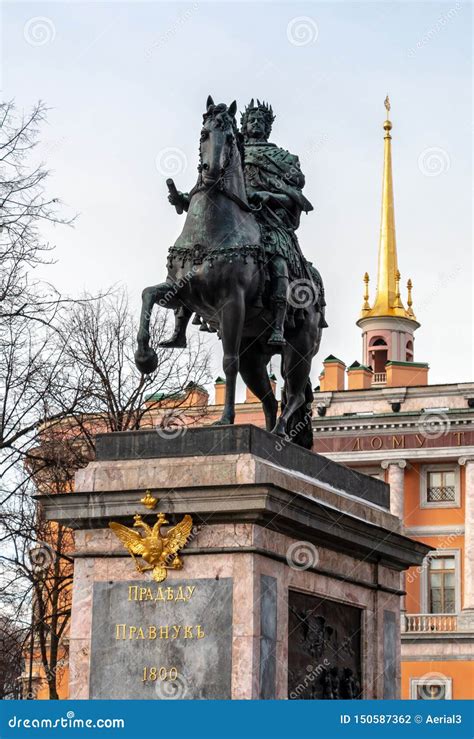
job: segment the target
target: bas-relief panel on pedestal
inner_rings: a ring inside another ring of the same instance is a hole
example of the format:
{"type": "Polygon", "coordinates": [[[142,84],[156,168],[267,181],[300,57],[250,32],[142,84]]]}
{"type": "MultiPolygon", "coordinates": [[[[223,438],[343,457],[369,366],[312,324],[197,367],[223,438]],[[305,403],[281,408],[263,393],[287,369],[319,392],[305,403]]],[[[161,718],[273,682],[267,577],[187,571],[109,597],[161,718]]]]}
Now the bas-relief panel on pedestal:
{"type": "Polygon", "coordinates": [[[361,609],[324,598],[289,590],[288,660],[288,699],[357,699],[361,697],[361,609]]]}
{"type": "Polygon", "coordinates": [[[160,584],[150,581],[94,582],[90,676],[90,699],[231,699],[232,635],[232,606],[233,584],[231,578],[172,581],[160,584]]]}

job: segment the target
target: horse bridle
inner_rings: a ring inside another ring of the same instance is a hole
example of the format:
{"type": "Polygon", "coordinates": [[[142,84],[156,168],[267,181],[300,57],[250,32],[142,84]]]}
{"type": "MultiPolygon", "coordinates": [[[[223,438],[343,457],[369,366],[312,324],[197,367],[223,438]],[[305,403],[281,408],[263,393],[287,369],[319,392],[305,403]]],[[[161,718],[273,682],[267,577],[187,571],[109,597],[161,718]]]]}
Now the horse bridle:
{"type": "MultiPolygon", "coordinates": [[[[199,153],[200,162],[198,166],[198,171],[200,175],[200,182],[191,191],[189,195],[190,199],[198,192],[217,186],[219,192],[238,205],[244,212],[251,213],[259,212],[262,208],[262,204],[255,206],[250,205],[249,203],[244,201],[237,195],[227,190],[225,186],[225,175],[232,163],[234,154],[234,147],[231,146],[227,157],[221,170],[219,178],[210,187],[206,187],[202,178],[202,174],[203,166],[201,162],[202,155],[200,146],[199,153]]],[[[235,138],[233,136],[233,142],[235,142],[235,138]]]]}

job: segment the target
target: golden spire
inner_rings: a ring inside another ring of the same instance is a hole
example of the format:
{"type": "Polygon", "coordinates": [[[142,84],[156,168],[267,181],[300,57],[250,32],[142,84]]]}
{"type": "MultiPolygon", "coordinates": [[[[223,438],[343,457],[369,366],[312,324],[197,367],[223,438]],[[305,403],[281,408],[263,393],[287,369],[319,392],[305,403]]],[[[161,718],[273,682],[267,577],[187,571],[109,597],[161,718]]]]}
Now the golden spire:
{"type": "Polygon", "coordinates": [[[382,202],[376,297],[372,308],[368,310],[364,306],[361,317],[395,316],[413,319],[413,315],[406,310],[401,300],[399,283],[400,275],[398,268],[395,226],[393,185],[392,172],[391,135],[392,124],[389,118],[391,105],[388,94],[384,102],[386,110],[386,119],[383,126],[385,132],[384,139],[384,161],[382,191],[382,202]]]}

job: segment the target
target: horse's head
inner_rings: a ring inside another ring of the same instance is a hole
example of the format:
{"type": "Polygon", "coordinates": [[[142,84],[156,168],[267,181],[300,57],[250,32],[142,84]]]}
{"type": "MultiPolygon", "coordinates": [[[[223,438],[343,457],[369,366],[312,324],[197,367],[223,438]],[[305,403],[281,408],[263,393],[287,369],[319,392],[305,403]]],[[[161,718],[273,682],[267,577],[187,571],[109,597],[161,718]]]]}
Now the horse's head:
{"type": "Polygon", "coordinates": [[[237,107],[236,100],[229,106],[223,104],[215,104],[210,95],[207,100],[207,110],[203,117],[203,124],[200,141],[200,162],[199,169],[203,185],[209,187],[222,180],[225,175],[231,173],[235,166],[241,167],[238,139],[239,135],[235,118],[237,107]]]}

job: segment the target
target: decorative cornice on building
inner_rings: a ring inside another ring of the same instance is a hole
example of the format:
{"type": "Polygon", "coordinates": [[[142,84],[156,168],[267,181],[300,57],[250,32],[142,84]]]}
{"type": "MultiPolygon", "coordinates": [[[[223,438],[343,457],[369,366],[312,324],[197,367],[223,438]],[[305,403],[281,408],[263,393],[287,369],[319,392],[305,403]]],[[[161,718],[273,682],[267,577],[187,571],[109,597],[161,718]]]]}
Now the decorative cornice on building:
{"type": "Polygon", "coordinates": [[[450,525],[434,525],[414,526],[406,527],[404,533],[408,536],[422,537],[447,536],[464,536],[465,528],[464,524],[456,525],[452,524],[450,525]]]}
{"type": "Polygon", "coordinates": [[[428,363],[418,362],[413,362],[401,361],[391,360],[386,363],[386,367],[389,366],[397,366],[415,368],[429,368],[428,363]]]}
{"type": "MultiPolygon", "coordinates": [[[[458,396],[464,399],[474,397],[474,383],[468,382],[466,383],[441,383],[428,385],[410,386],[403,386],[394,388],[380,387],[372,387],[368,389],[353,391],[342,390],[323,393],[320,395],[331,396],[333,403],[342,400],[350,396],[352,400],[366,399],[375,400],[378,398],[401,396],[405,399],[422,397],[426,396],[431,397],[442,395],[458,396]]],[[[319,394],[314,398],[319,400],[319,394]]]]}
{"type": "MultiPolygon", "coordinates": [[[[408,448],[404,449],[405,455],[410,462],[427,461],[457,461],[461,447],[435,447],[431,448],[419,448],[421,449],[408,448]]],[[[360,451],[324,452],[324,456],[333,461],[343,464],[359,464],[363,465],[368,464],[380,464],[381,450],[365,450],[360,451]]],[[[400,449],[395,449],[393,452],[393,460],[396,462],[399,458],[400,449]]],[[[390,450],[384,449],[383,454],[387,462],[390,458],[391,454],[390,450]]],[[[474,454],[474,447],[464,447],[470,454],[474,454]]]]}
{"type": "MultiPolygon", "coordinates": [[[[375,431],[377,433],[386,431],[390,433],[397,431],[404,432],[402,431],[412,430],[416,431],[419,427],[419,422],[364,424],[362,423],[328,424],[329,419],[325,416],[324,420],[313,419],[313,426],[317,426],[317,433],[336,433],[341,432],[345,435],[349,432],[354,431],[372,433],[375,431]]],[[[451,421],[451,426],[467,426],[467,430],[474,430],[474,418],[470,421],[451,421]]],[[[423,414],[414,414],[419,417],[423,414]]]]}

